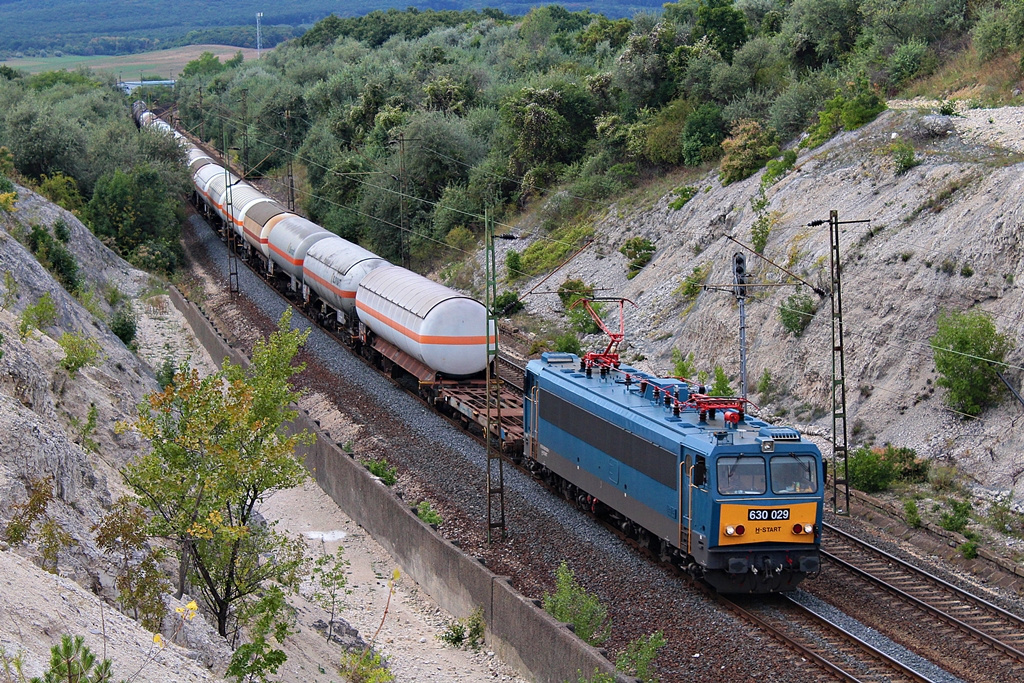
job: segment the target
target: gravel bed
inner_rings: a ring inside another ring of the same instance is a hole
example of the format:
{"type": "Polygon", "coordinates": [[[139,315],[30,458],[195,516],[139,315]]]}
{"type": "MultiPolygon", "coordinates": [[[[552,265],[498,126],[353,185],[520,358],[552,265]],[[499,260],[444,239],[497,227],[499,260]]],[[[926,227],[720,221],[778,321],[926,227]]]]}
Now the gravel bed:
{"type": "Polygon", "coordinates": [[[935,683],[962,683],[964,681],[905,648],[877,631],[863,624],[832,605],[819,599],[803,590],[798,590],[790,595],[793,600],[834,625],[851,634],[904,665],[925,676],[935,683]]]}

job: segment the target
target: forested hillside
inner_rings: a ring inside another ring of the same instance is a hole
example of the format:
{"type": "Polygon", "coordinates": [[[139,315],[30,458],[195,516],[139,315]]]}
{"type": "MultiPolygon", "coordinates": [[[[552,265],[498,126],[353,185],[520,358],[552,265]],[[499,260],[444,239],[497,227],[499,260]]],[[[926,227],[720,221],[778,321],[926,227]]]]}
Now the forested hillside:
{"type": "MultiPolygon", "coordinates": [[[[557,187],[559,200],[546,203],[539,219],[558,246],[540,253],[524,253],[519,267],[525,275],[540,271],[582,243],[591,230],[589,217],[618,195],[676,168],[701,168],[722,158],[724,182],[746,177],[779,154],[782,147],[809,129],[813,145],[872,119],[884,106],[883,99],[966,51],[975,66],[1017,47],[1024,32],[1024,4],[973,6],[961,0],[799,0],[789,3],[760,0],[684,0],[664,5],[664,12],[614,20],[552,6],[532,10],[522,21],[491,17],[448,27],[421,13],[395,13],[386,23],[329,18],[255,63],[197,65],[176,91],[182,124],[208,141],[238,149],[246,175],[272,174],[294,156],[305,177],[300,203],[312,219],[347,238],[362,241],[386,258],[429,266],[469,248],[480,235],[485,208],[504,221],[557,187]]],[[[1009,93],[980,91],[974,95],[995,100],[1009,93]]]]}
{"type": "MultiPolygon", "coordinates": [[[[224,0],[215,3],[184,0],[171,4],[150,0],[136,0],[132,2],[68,0],[0,0],[0,58],[12,57],[20,53],[32,56],[54,56],[54,52],[90,55],[125,54],[190,44],[222,44],[256,48],[256,12],[262,12],[262,44],[267,48],[300,34],[315,22],[333,13],[345,17],[357,17],[399,9],[406,9],[453,14],[490,7],[510,15],[526,15],[535,3],[513,0],[491,2],[486,4],[456,0],[351,0],[341,3],[331,0],[305,0],[300,3],[269,3],[252,0],[224,0]]],[[[641,10],[659,10],[661,3],[656,0],[600,0],[595,2],[571,2],[564,5],[575,10],[585,9],[612,17],[629,16],[641,10]]]]}

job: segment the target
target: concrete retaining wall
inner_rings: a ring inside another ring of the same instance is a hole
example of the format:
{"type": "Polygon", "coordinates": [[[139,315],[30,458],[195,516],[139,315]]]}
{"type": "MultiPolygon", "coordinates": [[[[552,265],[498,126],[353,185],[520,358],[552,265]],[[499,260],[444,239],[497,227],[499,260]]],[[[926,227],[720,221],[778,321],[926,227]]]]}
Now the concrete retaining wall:
{"type": "MultiPolygon", "coordinates": [[[[402,568],[441,607],[457,617],[466,617],[479,607],[483,609],[488,642],[501,658],[526,676],[543,683],[576,682],[580,671],[589,677],[594,671],[615,674],[614,667],[598,650],[584,643],[565,625],[554,620],[532,601],[517,593],[506,578],[497,576],[476,559],[465,554],[416,517],[407,505],[336,444],[304,413],[300,412],[293,424],[295,429],[316,434],[316,442],[300,453],[321,488],[355,521],[383,546],[402,568]]],[[[198,339],[218,364],[226,357],[236,364],[248,364],[248,360],[225,340],[200,310],[172,287],[171,300],[185,317],[198,339]]],[[[619,676],[618,681],[630,680],[619,676]]]]}

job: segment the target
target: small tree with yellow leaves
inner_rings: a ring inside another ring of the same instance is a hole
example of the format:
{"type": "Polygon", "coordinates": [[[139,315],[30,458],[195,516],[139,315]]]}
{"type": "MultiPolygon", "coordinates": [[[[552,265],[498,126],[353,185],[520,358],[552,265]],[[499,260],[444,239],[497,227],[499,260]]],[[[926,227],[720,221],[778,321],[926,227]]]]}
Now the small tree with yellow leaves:
{"type": "Polygon", "coordinates": [[[164,391],[150,395],[140,407],[140,416],[132,426],[152,443],[152,450],[124,468],[124,477],[153,515],[149,533],[175,541],[179,556],[179,598],[187,583],[216,620],[218,632],[236,644],[246,632],[251,636],[257,619],[266,622],[268,609],[283,618],[284,602],[273,599],[273,585],[288,591],[296,589],[303,560],[301,543],[287,538],[258,516],[261,503],[274,492],[302,484],[308,473],[294,455],[296,446],[312,441],[307,433],[289,435],[284,427],[294,416],[298,393],[290,387],[290,378],[303,368],[291,363],[308,333],[290,330],[290,310],[282,316],[277,331],[254,347],[252,365],[247,369],[226,363],[222,371],[203,378],[195,371],[181,370],[164,391]]]}

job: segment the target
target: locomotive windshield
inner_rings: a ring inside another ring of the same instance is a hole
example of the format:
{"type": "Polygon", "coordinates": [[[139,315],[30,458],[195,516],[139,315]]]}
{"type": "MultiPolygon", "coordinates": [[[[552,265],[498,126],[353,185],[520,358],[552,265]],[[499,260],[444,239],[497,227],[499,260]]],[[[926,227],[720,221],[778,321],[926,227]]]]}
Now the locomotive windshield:
{"type": "Polygon", "coordinates": [[[717,464],[718,492],[723,495],[756,495],[765,493],[766,489],[765,459],[760,456],[748,456],[742,457],[730,456],[718,457],[717,464]]]}
{"type": "Polygon", "coordinates": [[[816,461],[814,456],[788,454],[773,456],[770,463],[772,490],[774,494],[814,493],[818,490],[816,461]]]}

